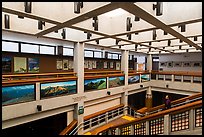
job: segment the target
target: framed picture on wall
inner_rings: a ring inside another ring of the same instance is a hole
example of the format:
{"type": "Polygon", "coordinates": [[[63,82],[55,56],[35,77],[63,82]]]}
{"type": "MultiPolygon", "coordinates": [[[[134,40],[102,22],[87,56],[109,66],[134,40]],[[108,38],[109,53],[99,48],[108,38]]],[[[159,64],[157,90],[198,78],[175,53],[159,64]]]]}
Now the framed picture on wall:
{"type": "Polygon", "coordinates": [[[12,58],[10,57],[2,57],[2,71],[3,73],[6,72],[4,73],[11,72],[11,70],[12,58]]]}
{"type": "Polygon", "coordinates": [[[173,62],[167,62],[167,67],[173,67],[173,62]]]}
{"type": "Polygon", "coordinates": [[[68,61],[69,60],[63,60],[63,70],[68,70],[68,65],[69,67],[68,61]]]}
{"type": "Polygon", "coordinates": [[[73,61],[71,60],[67,61],[69,62],[68,65],[68,69],[73,69],[73,61]]]}
{"type": "Polygon", "coordinates": [[[192,66],[195,67],[201,67],[202,66],[202,62],[192,62],[192,66]]]}
{"type": "Polygon", "coordinates": [[[105,61],[104,62],[104,68],[108,69],[106,68],[108,68],[108,64],[107,63],[109,62],[105,61]]]}
{"type": "Polygon", "coordinates": [[[167,62],[160,62],[160,67],[166,67],[167,66],[167,62]]]}
{"type": "Polygon", "coordinates": [[[57,60],[56,63],[57,70],[62,70],[63,68],[63,64],[62,60],[57,60]]]}
{"type": "Polygon", "coordinates": [[[110,62],[110,67],[111,69],[114,68],[114,62],[110,62]]]}
{"type": "Polygon", "coordinates": [[[173,66],[176,67],[181,67],[182,66],[182,62],[173,62],[173,66]]]}
{"type": "Polygon", "coordinates": [[[90,60],[88,60],[88,69],[92,69],[92,61],[90,60]]]}
{"type": "Polygon", "coordinates": [[[86,68],[87,70],[88,66],[88,61],[86,60],[84,60],[84,68],[86,68]]]}
{"type": "Polygon", "coordinates": [[[95,69],[96,67],[96,61],[92,61],[92,68],[95,69]]]}
{"type": "Polygon", "coordinates": [[[39,58],[28,58],[28,72],[39,72],[39,58]]]}
{"type": "Polygon", "coordinates": [[[25,57],[14,57],[14,73],[23,73],[27,72],[27,62],[25,57]]]}
{"type": "Polygon", "coordinates": [[[121,67],[120,62],[116,62],[116,70],[121,70],[121,67]]]}
{"type": "Polygon", "coordinates": [[[183,62],[183,67],[191,67],[191,63],[189,62],[183,62]]]}

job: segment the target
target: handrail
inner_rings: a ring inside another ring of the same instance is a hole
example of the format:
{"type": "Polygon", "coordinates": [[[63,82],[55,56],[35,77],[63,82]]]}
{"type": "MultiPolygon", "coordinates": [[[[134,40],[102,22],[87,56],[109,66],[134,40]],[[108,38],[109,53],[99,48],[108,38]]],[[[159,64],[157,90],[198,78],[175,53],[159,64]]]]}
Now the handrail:
{"type": "Polygon", "coordinates": [[[75,80],[78,78],[75,76],[71,76],[69,77],[62,77],[58,78],[60,77],[56,78],[38,78],[32,79],[18,80],[6,81],[2,81],[2,86],[9,86],[23,84],[33,83],[40,82],[54,82],[63,81],[67,80],[65,81],[70,80],[75,80]]]}
{"type": "Polygon", "coordinates": [[[105,75],[110,74],[123,74],[123,71],[115,70],[111,70],[113,71],[88,71],[84,72],[84,74],[85,76],[90,75],[102,75],[107,74],[105,75]]]}
{"type": "Polygon", "coordinates": [[[202,76],[202,72],[198,71],[198,72],[182,71],[151,71],[151,74],[157,74],[172,75],[177,75],[192,76],[202,76]]]}
{"type": "Polygon", "coordinates": [[[167,114],[172,114],[170,115],[175,114],[181,112],[183,112],[187,110],[189,110],[193,108],[197,108],[202,106],[202,100],[201,100],[194,102],[190,103],[180,106],[179,106],[175,108],[168,109],[163,111],[160,111],[160,112],[145,116],[140,118],[136,118],[135,120],[129,121],[130,122],[123,124],[113,125],[108,129],[112,129],[123,126],[123,127],[126,126],[132,125],[132,124],[141,122],[146,121],[152,120],[153,119],[158,118],[167,114]]]}
{"type": "Polygon", "coordinates": [[[92,79],[99,78],[110,77],[123,76],[125,75],[122,73],[118,74],[120,73],[117,74],[111,74],[97,75],[88,75],[84,76],[84,79],[92,79]]]}
{"type": "MultiPolygon", "coordinates": [[[[202,93],[197,93],[199,94],[196,94],[189,96],[178,99],[171,102],[172,107],[174,104],[178,104],[182,102],[186,102],[184,101],[192,99],[199,97],[202,97],[202,93]]],[[[165,105],[163,104],[152,108],[150,108],[146,111],[149,113],[157,112],[159,109],[163,109],[165,105]]]]}
{"type": "Polygon", "coordinates": [[[130,72],[132,73],[128,73],[128,76],[136,75],[145,74],[152,74],[149,72],[130,72]]]}
{"type": "Polygon", "coordinates": [[[59,135],[67,135],[77,124],[77,120],[75,118],[62,132],[61,131],[59,135]]]}
{"type": "Polygon", "coordinates": [[[12,74],[7,75],[7,74],[2,75],[3,78],[11,78],[14,77],[12,78],[19,77],[23,77],[36,76],[36,77],[41,76],[52,76],[53,75],[58,77],[58,75],[74,75],[77,73],[73,72],[61,72],[59,73],[33,73],[19,74],[14,74],[10,75],[12,74]]]}

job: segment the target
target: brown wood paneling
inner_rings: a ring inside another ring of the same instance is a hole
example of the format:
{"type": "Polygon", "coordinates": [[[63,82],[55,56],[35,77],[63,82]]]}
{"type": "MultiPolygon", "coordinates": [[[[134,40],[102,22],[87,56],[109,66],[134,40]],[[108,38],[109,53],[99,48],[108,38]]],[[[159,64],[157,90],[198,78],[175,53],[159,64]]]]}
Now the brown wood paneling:
{"type": "MultiPolygon", "coordinates": [[[[18,57],[35,58],[39,58],[39,73],[43,73],[60,72],[69,72],[74,70],[57,70],[56,66],[56,62],[58,58],[59,59],[73,60],[73,57],[67,56],[68,57],[63,56],[62,58],[62,56],[54,55],[47,55],[37,54],[21,53],[2,52],[2,56],[8,56],[12,57],[12,69],[11,73],[2,73],[5,74],[20,74],[18,73],[14,73],[14,63],[13,59],[14,57],[18,57]]],[[[29,73],[28,71],[27,73],[29,73]]],[[[25,74],[24,72],[23,74],[25,74]]]]}

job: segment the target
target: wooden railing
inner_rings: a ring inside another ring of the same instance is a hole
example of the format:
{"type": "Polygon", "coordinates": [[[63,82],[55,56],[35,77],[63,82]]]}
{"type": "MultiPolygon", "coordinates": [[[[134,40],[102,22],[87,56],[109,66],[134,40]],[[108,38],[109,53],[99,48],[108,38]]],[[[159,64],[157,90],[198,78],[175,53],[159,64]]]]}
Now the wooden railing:
{"type": "MultiPolygon", "coordinates": [[[[178,99],[171,102],[171,104],[172,106],[180,103],[186,102],[186,101],[201,97],[202,97],[202,93],[199,93],[189,96],[178,99]]],[[[163,104],[158,106],[150,108],[147,109],[147,113],[150,113],[156,111],[157,113],[159,109],[160,110],[164,109],[165,105],[163,104]]]]}
{"type": "Polygon", "coordinates": [[[74,72],[62,72],[60,73],[40,73],[32,74],[34,73],[30,74],[20,74],[6,75],[2,75],[2,79],[5,80],[14,80],[29,79],[44,78],[54,78],[65,77],[70,76],[74,76],[77,74],[74,72]]]}
{"type": "Polygon", "coordinates": [[[33,84],[37,82],[43,83],[48,82],[55,82],[66,81],[73,80],[77,80],[77,77],[75,76],[68,76],[70,77],[65,77],[49,78],[40,78],[26,79],[16,80],[2,81],[2,86],[11,86],[16,85],[29,84],[33,84]]]}
{"type": "MultiPolygon", "coordinates": [[[[140,129],[142,124],[146,125],[144,127],[143,125],[144,130],[145,131],[140,134],[146,135],[153,134],[155,133],[153,133],[148,130],[152,129],[151,124],[150,126],[150,121],[157,119],[160,119],[161,121],[160,126],[164,125],[163,126],[163,128],[160,128],[161,131],[162,132],[157,134],[170,134],[168,133],[171,127],[167,126],[166,122],[164,121],[170,121],[169,117],[166,117],[166,115],[173,115],[182,113],[188,111],[190,114],[191,112],[190,117],[188,120],[189,121],[193,121],[189,119],[192,118],[196,119],[193,117],[192,117],[193,115],[190,110],[194,110],[200,107],[202,107],[202,100],[198,100],[200,101],[197,101],[180,106],[162,111],[149,115],[140,118],[136,118],[136,119],[126,123],[125,124],[109,125],[109,128],[103,131],[95,132],[91,133],[92,135],[96,135],[102,132],[105,132],[109,130],[109,132],[108,132],[110,135],[114,133],[116,135],[121,135],[123,130],[124,131],[128,133],[127,134],[125,133],[122,134],[131,135],[136,135],[135,131],[137,130],[135,128],[139,126],[140,129]],[[116,130],[117,128],[117,132],[116,134],[116,130]],[[150,128],[147,128],[148,127],[150,128]]],[[[193,126],[190,124],[194,124],[193,123],[189,123],[189,124],[189,126],[193,126]]],[[[158,124],[157,126],[159,126],[158,124]]]]}
{"type": "Polygon", "coordinates": [[[198,71],[199,72],[184,71],[151,71],[151,74],[157,74],[172,75],[178,75],[193,76],[202,76],[202,72],[198,71]]]}
{"type": "Polygon", "coordinates": [[[61,131],[59,135],[68,135],[77,125],[77,120],[74,119],[62,132],[61,131]]]}
{"type": "Polygon", "coordinates": [[[106,70],[104,71],[85,71],[84,74],[86,76],[90,76],[99,75],[103,75],[116,74],[123,74],[123,71],[113,70],[107,70],[109,71],[106,70]]]}

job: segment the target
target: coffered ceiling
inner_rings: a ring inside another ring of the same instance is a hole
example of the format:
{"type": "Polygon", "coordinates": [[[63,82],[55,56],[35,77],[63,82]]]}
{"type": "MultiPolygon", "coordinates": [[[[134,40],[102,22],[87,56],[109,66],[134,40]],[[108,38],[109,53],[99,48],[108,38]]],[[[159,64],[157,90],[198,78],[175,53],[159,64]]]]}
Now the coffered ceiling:
{"type": "Polygon", "coordinates": [[[65,40],[75,42],[83,42],[102,47],[117,48],[115,49],[127,50],[149,54],[177,53],[190,52],[201,52],[202,48],[202,2],[134,2],[136,3],[128,2],[2,2],[2,30],[32,35],[39,37],[46,37],[65,40]],[[30,7],[30,11],[25,11],[30,7]],[[75,9],[77,5],[79,9],[75,9]],[[40,24],[41,29],[38,28],[40,24]]]}

